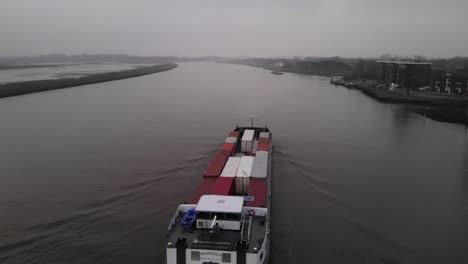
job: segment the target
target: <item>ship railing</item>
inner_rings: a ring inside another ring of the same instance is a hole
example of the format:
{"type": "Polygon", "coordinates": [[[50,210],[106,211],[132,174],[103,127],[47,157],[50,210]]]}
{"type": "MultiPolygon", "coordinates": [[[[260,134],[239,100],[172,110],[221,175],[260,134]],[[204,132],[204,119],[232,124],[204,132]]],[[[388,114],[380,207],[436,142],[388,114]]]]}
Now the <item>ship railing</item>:
{"type": "Polygon", "coordinates": [[[251,228],[252,218],[254,218],[250,215],[245,215],[242,219],[241,237],[241,241],[246,243],[247,244],[249,243],[250,237],[251,228]]]}

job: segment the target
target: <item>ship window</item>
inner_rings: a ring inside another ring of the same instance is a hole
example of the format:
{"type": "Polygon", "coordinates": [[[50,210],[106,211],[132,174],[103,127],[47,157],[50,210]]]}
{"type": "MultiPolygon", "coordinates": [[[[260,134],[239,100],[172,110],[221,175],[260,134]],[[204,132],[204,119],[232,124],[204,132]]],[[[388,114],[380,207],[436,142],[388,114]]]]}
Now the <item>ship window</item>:
{"type": "Polygon", "coordinates": [[[205,226],[205,222],[203,221],[197,221],[197,228],[204,228],[205,226]]]}
{"type": "Polygon", "coordinates": [[[191,251],[191,260],[200,261],[200,251],[191,251]]]}
{"type": "Polygon", "coordinates": [[[240,215],[236,214],[228,213],[225,215],[225,219],[230,220],[240,220],[240,215]]]}
{"type": "Polygon", "coordinates": [[[222,253],[222,262],[226,262],[230,263],[231,261],[231,254],[229,253],[222,253]]]}
{"type": "Polygon", "coordinates": [[[263,261],[264,253],[263,251],[260,256],[260,262],[262,262],[263,261]]]}
{"type": "Polygon", "coordinates": [[[198,211],[197,218],[202,219],[211,219],[211,213],[207,212],[199,212],[198,211]]]}

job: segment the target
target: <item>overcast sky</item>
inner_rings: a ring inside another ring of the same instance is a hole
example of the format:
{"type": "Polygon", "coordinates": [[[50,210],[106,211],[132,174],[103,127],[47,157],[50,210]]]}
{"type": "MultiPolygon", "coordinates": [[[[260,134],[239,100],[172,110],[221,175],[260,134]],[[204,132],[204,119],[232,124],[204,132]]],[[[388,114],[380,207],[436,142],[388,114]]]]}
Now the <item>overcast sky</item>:
{"type": "Polygon", "coordinates": [[[424,55],[430,57],[443,57],[461,55],[468,55],[468,0],[446,0],[442,1],[426,0],[269,0],[120,0],[0,0],[0,56],[35,55],[50,53],[125,53],[137,55],[154,55],[201,56],[208,55],[231,56],[327,56],[360,57],[379,56],[384,53],[400,55],[424,55]]]}

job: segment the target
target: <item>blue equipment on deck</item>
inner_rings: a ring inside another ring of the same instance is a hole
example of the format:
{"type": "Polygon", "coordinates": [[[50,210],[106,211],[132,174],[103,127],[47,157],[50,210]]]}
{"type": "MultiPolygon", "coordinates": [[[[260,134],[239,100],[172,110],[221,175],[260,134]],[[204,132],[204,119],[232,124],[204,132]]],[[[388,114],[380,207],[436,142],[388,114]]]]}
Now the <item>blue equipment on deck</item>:
{"type": "Polygon", "coordinates": [[[197,214],[194,208],[186,212],[181,221],[181,225],[185,228],[191,228],[193,224],[196,220],[196,218],[197,214]]]}

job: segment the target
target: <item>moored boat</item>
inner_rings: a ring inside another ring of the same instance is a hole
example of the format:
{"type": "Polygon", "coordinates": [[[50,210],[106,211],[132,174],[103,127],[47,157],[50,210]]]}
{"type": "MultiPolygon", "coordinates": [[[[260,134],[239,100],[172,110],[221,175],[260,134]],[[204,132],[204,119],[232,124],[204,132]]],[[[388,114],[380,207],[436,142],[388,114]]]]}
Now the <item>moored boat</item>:
{"type": "Polygon", "coordinates": [[[268,263],[270,251],[271,165],[272,157],[272,142],[270,130],[265,127],[237,127],[227,138],[205,172],[201,182],[188,203],[179,205],[169,224],[167,237],[166,264],[183,264],[187,263],[200,264],[219,264],[223,263],[240,264],[263,264],[268,263]]]}

